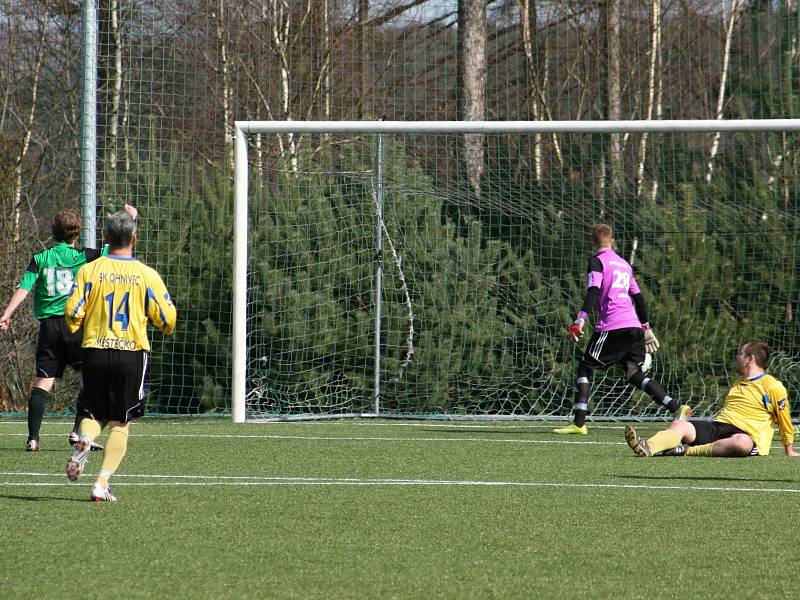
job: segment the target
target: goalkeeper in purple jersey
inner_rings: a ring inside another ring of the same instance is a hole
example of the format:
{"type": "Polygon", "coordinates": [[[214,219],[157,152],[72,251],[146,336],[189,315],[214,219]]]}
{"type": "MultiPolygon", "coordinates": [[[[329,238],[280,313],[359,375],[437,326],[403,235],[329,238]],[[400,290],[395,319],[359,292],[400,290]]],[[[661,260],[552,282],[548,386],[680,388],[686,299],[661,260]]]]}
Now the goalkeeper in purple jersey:
{"type": "Polygon", "coordinates": [[[590,258],[587,273],[587,293],[583,306],[567,332],[575,343],[583,334],[583,328],[590,311],[597,308],[599,314],[595,330],[578,364],[575,401],[573,409],[574,422],[566,427],[555,429],[553,433],[588,435],[586,423],[591,376],[594,370],[618,364],[625,369],[627,383],[644,391],[656,402],[664,406],[679,419],[686,419],[692,411],[668,395],[657,382],[645,375],[642,370],[647,353],[655,353],[660,345],[649,324],[646,304],[634,277],[631,265],[614,251],[611,226],[599,224],[593,227],[592,242],[599,252],[590,258]]]}

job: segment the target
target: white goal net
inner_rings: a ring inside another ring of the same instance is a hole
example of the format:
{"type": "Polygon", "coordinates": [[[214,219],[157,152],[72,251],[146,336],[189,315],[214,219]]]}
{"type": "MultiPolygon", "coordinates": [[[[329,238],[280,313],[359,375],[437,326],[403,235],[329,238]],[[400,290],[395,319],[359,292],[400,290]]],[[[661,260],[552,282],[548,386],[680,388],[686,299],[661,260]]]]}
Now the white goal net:
{"type": "MultiPolygon", "coordinates": [[[[567,418],[571,412],[577,359],[584,346],[570,342],[565,331],[583,301],[591,224],[606,221],[614,227],[618,250],[632,262],[661,345],[650,372],[672,396],[692,404],[699,414],[713,414],[732,380],[732,352],[744,338],[762,338],[776,350],[771,371],[794,389],[800,377],[796,361],[800,348],[795,312],[798,299],[798,120],[727,121],[456,123],[238,122],[236,131],[233,391],[233,419],[338,417],[360,415],[460,418],[567,418]]],[[[666,415],[644,394],[627,386],[619,368],[595,373],[589,411],[592,418],[658,418],[666,415]]]]}

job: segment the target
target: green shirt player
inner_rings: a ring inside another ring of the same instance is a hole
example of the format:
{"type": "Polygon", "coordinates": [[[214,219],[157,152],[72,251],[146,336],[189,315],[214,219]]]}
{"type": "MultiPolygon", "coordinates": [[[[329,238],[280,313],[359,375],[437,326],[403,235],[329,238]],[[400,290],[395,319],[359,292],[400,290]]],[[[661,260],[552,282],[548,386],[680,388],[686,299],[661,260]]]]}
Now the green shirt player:
{"type": "MultiPolygon", "coordinates": [[[[25,450],[36,451],[41,449],[39,433],[45,405],[56,379],[61,377],[67,365],[80,370],[82,333],[72,333],[66,325],[64,317],[64,306],[71,291],[75,277],[82,266],[100,256],[100,251],[92,249],[77,249],[75,245],[80,233],[80,215],[72,210],[62,210],[55,215],[52,224],[52,234],[55,244],[51,247],[34,255],[0,319],[0,331],[8,331],[13,314],[30,292],[34,292],[33,309],[35,318],[39,320],[40,326],[36,349],[35,368],[35,379],[30,393],[28,413],[28,437],[25,450]]],[[[71,445],[77,442],[81,411],[76,409],[76,418],[70,438],[71,445]]],[[[126,205],[125,210],[135,218],[137,209],[126,205]]],[[[102,446],[95,444],[92,449],[102,450],[102,446]]],[[[79,392],[77,403],[79,407],[82,398],[79,392]]]]}

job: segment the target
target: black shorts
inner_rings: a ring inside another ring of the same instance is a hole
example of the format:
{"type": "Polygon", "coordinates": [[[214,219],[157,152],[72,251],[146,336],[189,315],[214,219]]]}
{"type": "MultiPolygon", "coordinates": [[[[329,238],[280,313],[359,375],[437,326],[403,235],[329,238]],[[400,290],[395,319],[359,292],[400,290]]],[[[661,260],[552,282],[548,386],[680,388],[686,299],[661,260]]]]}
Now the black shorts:
{"type": "MultiPolygon", "coordinates": [[[[728,423],[713,421],[690,420],[689,422],[694,426],[696,434],[695,440],[689,446],[698,446],[711,443],[719,440],[729,438],[736,434],[740,434],[749,435],[742,430],[728,423]]],[[[758,455],[758,449],[754,441],[750,456],[758,455]]]]}
{"type": "Polygon", "coordinates": [[[82,332],[72,333],[69,329],[63,316],[40,319],[40,326],[36,349],[35,369],[37,378],[61,378],[68,364],[76,370],[81,370],[81,356],[82,332]]]}
{"type": "Polygon", "coordinates": [[[595,331],[590,339],[582,359],[583,364],[590,369],[604,369],[615,364],[621,364],[624,368],[629,365],[641,367],[644,363],[645,355],[644,333],[641,328],[626,328],[608,331],[595,331]]]}
{"type": "Polygon", "coordinates": [[[84,348],[83,356],[82,386],[83,390],[82,401],[79,411],[83,415],[98,421],[114,421],[127,422],[144,415],[144,383],[148,358],[148,353],[140,351],[136,352],[119,350],[84,348]]]}

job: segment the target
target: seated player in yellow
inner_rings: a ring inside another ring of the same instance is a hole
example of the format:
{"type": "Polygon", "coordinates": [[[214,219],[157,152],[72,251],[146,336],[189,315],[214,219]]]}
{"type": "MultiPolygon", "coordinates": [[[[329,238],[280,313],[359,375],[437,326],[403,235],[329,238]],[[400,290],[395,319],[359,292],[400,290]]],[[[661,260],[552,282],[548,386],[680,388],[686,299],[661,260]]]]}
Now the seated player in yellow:
{"type": "Polygon", "coordinates": [[[740,347],[735,357],[735,369],[740,378],[736,380],[725,398],[722,410],[710,421],[693,420],[674,420],[668,429],[660,431],[646,440],[640,437],[632,426],[627,426],[625,432],[626,441],[637,456],[648,457],[660,454],[671,456],[695,456],[740,457],[769,454],[775,426],[779,429],[782,442],[787,456],[800,456],[793,448],[794,430],[790,415],[790,407],[786,389],[780,381],[765,372],[770,356],[770,350],[766,343],[759,341],[746,341],[740,347]]]}
{"type": "Polygon", "coordinates": [[[109,479],[119,466],[126,452],[130,423],[144,414],[144,387],[150,347],[147,331],[148,321],[168,336],[173,332],[176,321],[176,311],[159,273],[132,257],[136,240],[136,223],[126,211],[119,211],[105,218],[104,238],[109,247],[108,256],[98,258],[78,272],[75,285],[65,307],[66,323],[73,332],[83,328],[83,400],[81,409],[85,417],[80,423],[80,438],[66,466],[67,477],[74,482],[79,478],[86,464],[91,445],[107,424],[110,429],[99,473],[91,492],[91,498],[96,501],[117,501],[109,486],[109,479]]]}

